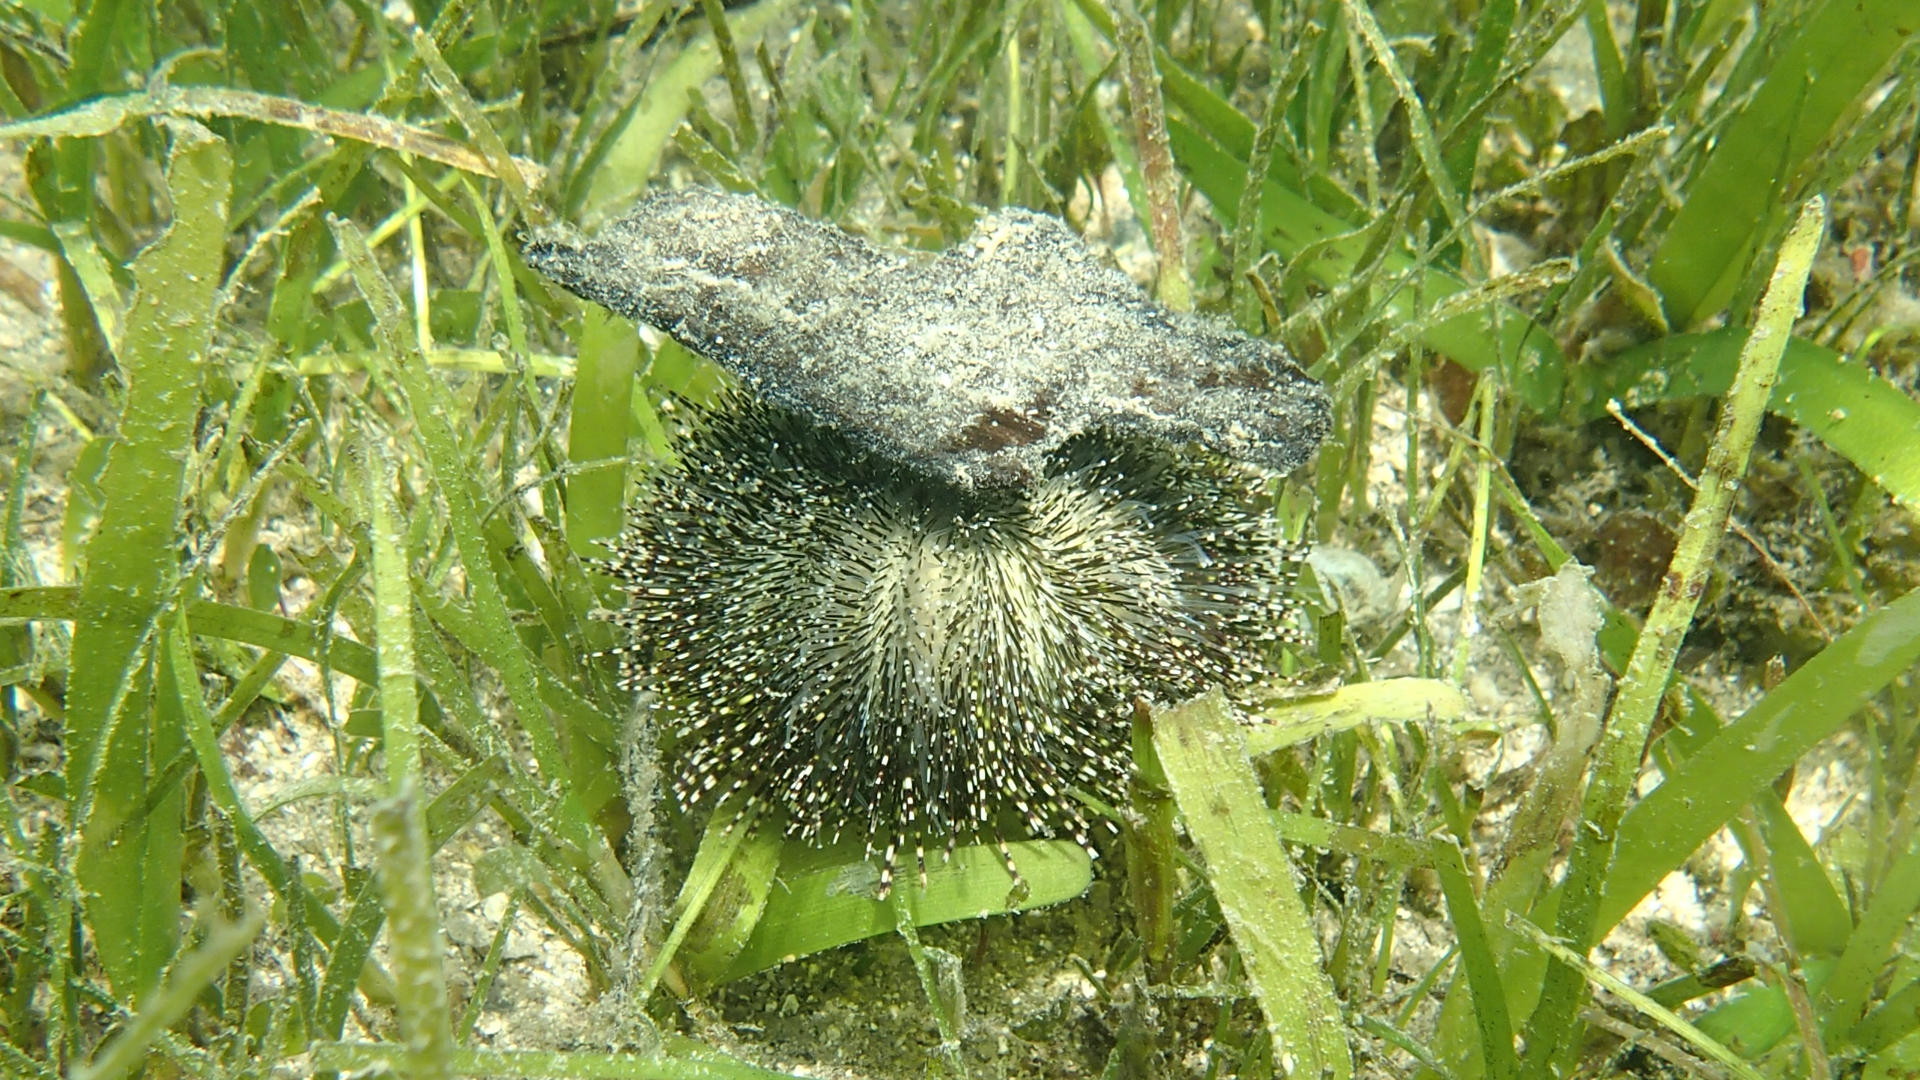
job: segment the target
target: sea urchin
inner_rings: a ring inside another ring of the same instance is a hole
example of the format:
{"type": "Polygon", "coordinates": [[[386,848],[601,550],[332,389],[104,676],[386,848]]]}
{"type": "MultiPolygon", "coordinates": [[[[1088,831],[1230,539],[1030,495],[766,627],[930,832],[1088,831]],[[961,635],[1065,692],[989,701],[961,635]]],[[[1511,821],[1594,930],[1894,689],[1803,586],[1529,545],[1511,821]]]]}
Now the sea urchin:
{"type": "Polygon", "coordinates": [[[744,388],[695,421],[675,467],[653,476],[610,566],[632,597],[615,619],[636,631],[623,674],[629,687],[645,679],[677,716],[678,791],[684,802],[778,810],[790,832],[818,844],[850,834],[883,851],[882,894],[907,843],[924,873],[926,841],[999,840],[1007,826],[1089,842],[1079,794],[1119,800],[1135,699],[1171,700],[1253,678],[1291,610],[1290,585],[1302,552],[1273,535],[1257,465],[1284,472],[1311,457],[1331,425],[1328,395],[1280,346],[1156,305],[1055,218],[1014,208],[982,215],[970,236],[935,257],[891,251],[752,196],[693,190],[654,195],[589,240],[562,228],[530,238],[527,263],[576,294],[661,329],[739,376],[744,388]]]}
{"type": "Polygon", "coordinates": [[[678,733],[676,791],[688,807],[739,797],[737,807],[778,810],[789,833],[818,845],[849,835],[884,853],[880,893],[889,890],[897,854],[911,844],[923,875],[927,842],[999,841],[1007,827],[1090,842],[1076,789],[1113,804],[1122,796],[1134,699],[1177,700],[1213,684],[1240,685],[1254,676],[1293,608],[1290,586],[1303,551],[1275,537],[1260,473],[1224,458],[1105,430],[1079,434],[1051,453],[1033,485],[983,488],[944,482],[874,453],[840,431],[740,392],[695,418],[674,465],[651,478],[610,565],[632,600],[611,618],[635,631],[622,676],[659,691],[678,733]]]}

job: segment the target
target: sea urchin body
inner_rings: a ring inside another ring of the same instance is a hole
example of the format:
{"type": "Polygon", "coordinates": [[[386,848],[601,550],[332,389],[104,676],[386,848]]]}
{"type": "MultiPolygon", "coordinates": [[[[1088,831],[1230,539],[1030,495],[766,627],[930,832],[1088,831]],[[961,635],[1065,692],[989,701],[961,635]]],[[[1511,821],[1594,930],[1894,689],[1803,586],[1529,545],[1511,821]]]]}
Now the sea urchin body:
{"type": "Polygon", "coordinates": [[[632,598],[613,618],[635,631],[624,676],[658,691],[678,732],[676,792],[687,806],[735,803],[780,811],[789,832],[815,844],[851,835],[886,853],[880,888],[889,887],[896,853],[911,845],[923,871],[927,846],[1000,839],[1006,829],[1089,841],[1076,790],[1114,803],[1127,771],[1131,707],[1137,696],[1164,702],[1253,678],[1292,608],[1289,589],[1301,551],[1276,540],[1257,471],[1208,455],[1180,452],[1141,438],[1097,432],[1080,435],[1052,454],[1045,475],[1029,488],[970,489],[944,483],[866,452],[848,436],[741,393],[698,418],[680,447],[680,462],[649,481],[612,564],[632,598]]]}

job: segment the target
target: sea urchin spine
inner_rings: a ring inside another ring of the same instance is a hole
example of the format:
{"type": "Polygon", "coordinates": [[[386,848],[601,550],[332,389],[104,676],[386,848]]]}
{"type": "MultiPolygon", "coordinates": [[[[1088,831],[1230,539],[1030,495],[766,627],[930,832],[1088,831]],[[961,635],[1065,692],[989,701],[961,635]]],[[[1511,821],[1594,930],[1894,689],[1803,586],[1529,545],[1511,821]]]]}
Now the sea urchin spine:
{"type": "Polygon", "coordinates": [[[850,835],[885,853],[880,892],[890,889],[896,853],[911,845],[923,875],[927,841],[1000,841],[1007,826],[1089,844],[1088,822],[1073,792],[1118,802],[1129,763],[1128,732],[1134,699],[1178,700],[1213,684],[1241,685],[1255,676],[1294,608],[1290,588],[1304,549],[1278,542],[1257,471],[1209,454],[1176,451],[1149,439],[1100,431],[1079,435],[1055,451],[1032,487],[970,488],[942,482],[866,451],[847,435],[742,393],[696,418],[675,466],[652,477],[610,565],[632,598],[613,618],[636,633],[622,659],[625,684],[647,683],[661,695],[678,735],[676,792],[688,807],[721,803],[780,811],[788,832],[816,845],[850,835]]]}

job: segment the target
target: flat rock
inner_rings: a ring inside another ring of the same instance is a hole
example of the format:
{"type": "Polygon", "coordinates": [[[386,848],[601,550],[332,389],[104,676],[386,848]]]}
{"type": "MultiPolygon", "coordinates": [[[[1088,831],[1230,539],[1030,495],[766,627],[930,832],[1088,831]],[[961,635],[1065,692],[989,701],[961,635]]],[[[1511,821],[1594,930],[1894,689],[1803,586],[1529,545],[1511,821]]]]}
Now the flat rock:
{"type": "Polygon", "coordinates": [[[1195,443],[1227,456],[1285,471],[1304,463],[1327,434],[1329,398],[1279,347],[1203,318],[1171,313],[1149,300],[1127,277],[1107,266],[1059,219],[1011,208],[982,216],[969,238],[935,257],[892,252],[758,198],[694,189],[654,196],[590,240],[568,231],[539,232],[524,249],[528,264],[581,297],[659,329],[736,374],[765,399],[839,428],[876,452],[924,474],[967,486],[1025,484],[1044,474],[1047,456],[1075,434],[1102,427],[1141,433],[1176,444],[1195,443]]]}

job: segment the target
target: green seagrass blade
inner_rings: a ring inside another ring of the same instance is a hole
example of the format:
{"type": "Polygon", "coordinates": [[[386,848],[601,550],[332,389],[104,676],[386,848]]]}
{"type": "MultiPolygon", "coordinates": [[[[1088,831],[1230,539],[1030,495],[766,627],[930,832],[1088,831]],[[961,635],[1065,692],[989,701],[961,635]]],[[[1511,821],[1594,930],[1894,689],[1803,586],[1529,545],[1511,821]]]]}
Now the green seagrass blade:
{"type": "MultiPolygon", "coordinates": [[[[786,962],[871,937],[894,932],[897,920],[892,902],[876,898],[880,873],[877,861],[865,859],[860,844],[845,844],[822,850],[780,840],[776,829],[763,827],[735,846],[721,879],[676,953],[679,967],[692,984],[714,986],[786,962]]],[[[1028,841],[1007,845],[1027,888],[1025,899],[1015,898],[1000,850],[990,844],[960,848],[948,859],[929,854],[925,887],[909,860],[896,877],[895,889],[902,891],[915,927],[1047,907],[1082,895],[1092,882],[1091,859],[1078,845],[1067,841],[1028,841]]],[[[710,828],[707,841],[715,840],[721,830],[710,828]]],[[[705,841],[695,867],[709,852],[705,841]]]]}

